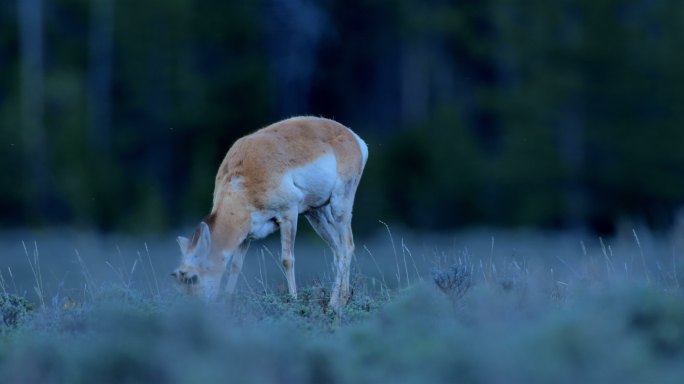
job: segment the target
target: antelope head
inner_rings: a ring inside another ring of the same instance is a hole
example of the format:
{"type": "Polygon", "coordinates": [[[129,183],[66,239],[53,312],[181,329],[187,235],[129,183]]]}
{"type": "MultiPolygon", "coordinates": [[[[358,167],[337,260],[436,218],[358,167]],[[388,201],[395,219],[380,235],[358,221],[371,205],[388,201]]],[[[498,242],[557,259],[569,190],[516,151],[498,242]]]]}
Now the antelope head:
{"type": "Polygon", "coordinates": [[[222,276],[225,270],[225,263],[220,259],[213,258],[212,247],[212,239],[210,227],[202,221],[193,234],[191,239],[180,236],[177,239],[182,255],[180,266],[170,274],[175,279],[181,290],[188,294],[199,297],[208,302],[217,296],[222,276]]]}

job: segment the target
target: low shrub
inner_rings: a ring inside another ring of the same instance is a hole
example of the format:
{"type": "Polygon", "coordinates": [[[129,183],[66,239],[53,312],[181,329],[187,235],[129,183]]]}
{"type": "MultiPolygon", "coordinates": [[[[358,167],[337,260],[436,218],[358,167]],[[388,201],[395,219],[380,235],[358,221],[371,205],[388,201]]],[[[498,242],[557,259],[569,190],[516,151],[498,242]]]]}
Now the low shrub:
{"type": "Polygon", "coordinates": [[[10,294],[2,293],[0,296],[0,334],[6,333],[17,328],[29,319],[34,307],[26,298],[10,294]]]}

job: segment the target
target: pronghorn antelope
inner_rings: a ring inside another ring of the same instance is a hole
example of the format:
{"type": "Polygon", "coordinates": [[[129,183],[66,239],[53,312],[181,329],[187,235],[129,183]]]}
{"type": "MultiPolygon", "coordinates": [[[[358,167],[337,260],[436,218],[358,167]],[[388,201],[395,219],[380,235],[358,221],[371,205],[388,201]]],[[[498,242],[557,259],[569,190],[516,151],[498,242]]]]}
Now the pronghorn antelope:
{"type": "Polygon", "coordinates": [[[329,305],[336,309],[345,304],[349,296],[349,272],[354,245],[351,226],[352,210],[355,195],[368,155],[368,150],[364,141],[348,128],[332,120],[313,117],[295,117],[278,122],[237,140],[229,150],[217,172],[211,213],[201,222],[190,238],[177,237],[183,255],[181,264],[172,274],[180,285],[189,293],[211,300],[217,296],[223,275],[227,271],[226,293],[233,293],[251,239],[264,238],[279,228],[281,237],[281,262],[284,269],[290,295],[296,297],[294,245],[299,214],[303,214],[317,233],[330,247],[334,254],[335,277],[329,305]]]}

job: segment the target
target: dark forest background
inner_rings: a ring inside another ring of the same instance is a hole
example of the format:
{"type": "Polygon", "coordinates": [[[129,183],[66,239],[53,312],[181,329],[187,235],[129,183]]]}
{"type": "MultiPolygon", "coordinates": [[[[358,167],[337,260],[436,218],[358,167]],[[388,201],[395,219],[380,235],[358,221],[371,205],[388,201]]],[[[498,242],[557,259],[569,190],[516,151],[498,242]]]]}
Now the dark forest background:
{"type": "Polygon", "coordinates": [[[369,143],[370,158],[356,201],[355,226],[361,232],[376,228],[379,219],[425,230],[443,230],[475,225],[580,228],[609,232],[623,219],[644,221],[655,228],[667,229],[684,199],[684,2],[677,0],[565,0],[542,2],[499,0],[464,1],[372,0],[273,0],[251,1],[131,0],[9,0],[0,2],[0,223],[4,228],[62,226],[138,232],[164,230],[194,223],[210,209],[214,172],[234,139],[282,118],[301,114],[322,115],[351,127],[369,143]]]}

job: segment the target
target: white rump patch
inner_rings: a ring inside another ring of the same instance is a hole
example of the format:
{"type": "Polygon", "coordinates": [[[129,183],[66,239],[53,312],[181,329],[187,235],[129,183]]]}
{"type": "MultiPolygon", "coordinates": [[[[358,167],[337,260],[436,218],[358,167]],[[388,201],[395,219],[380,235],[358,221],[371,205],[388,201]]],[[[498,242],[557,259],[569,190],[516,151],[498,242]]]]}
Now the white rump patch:
{"type": "Polygon", "coordinates": [[[353,134],[357,141],[362,155],[362,167],[366,167],[365,166],[368,156],[368,148],[366,143],[354,132],[349,128],[347,127],[348,130],[353,134]]]}

